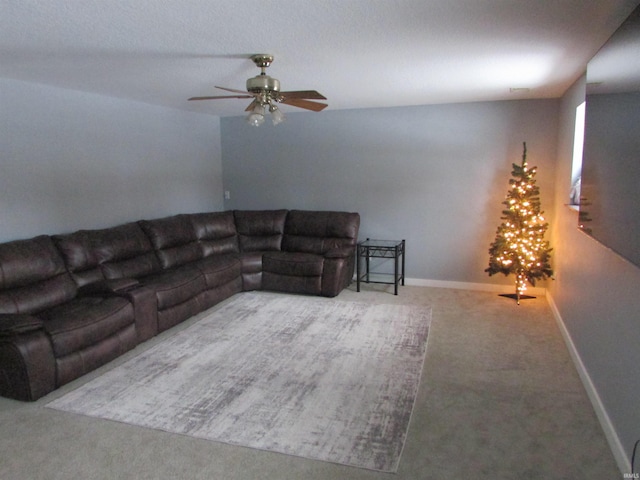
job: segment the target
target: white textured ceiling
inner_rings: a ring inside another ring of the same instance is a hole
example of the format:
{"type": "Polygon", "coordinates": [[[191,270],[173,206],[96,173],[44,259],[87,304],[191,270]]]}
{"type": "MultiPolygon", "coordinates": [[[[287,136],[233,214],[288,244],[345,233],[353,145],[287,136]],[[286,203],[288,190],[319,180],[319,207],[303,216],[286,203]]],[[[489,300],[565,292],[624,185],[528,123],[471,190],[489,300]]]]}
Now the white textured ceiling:
{"type": "MultiPolygon", "coordinates": [[[[272,53],[276,58],[267,73],[280,80],[283,90],[316,89],[328,97],[329,109],[344,109],[525,98],[558,98],[584,71],[586,63],[637,5],[637,0],[189,0],[0,0],[0,77],[51,85],[221,116],[241,115],[249,101],[236,99],[201,102],[186,102],[192,96],[225,94],[213,85],[244,89],[246,79],[260,72],[248,58],[253,53],[272,53]]],[[[283,110],[298,110],[287,105],[283,110]]]]}

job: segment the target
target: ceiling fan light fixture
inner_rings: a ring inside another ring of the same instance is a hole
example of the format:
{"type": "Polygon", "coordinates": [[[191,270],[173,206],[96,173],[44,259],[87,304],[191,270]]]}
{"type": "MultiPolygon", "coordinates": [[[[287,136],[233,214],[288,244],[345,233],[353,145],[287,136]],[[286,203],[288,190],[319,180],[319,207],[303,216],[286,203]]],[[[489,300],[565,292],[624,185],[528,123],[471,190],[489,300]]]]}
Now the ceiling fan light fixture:
{"type": "Polygon", "coordinates": [[[271,118],[273,125],[277,125],[283,122],[285,118],[285,117],[281,110],[272,102],[269,107],[269,111],[271,114],[271,118]]]}
{"type": "Polygon", "coordinates": [[[250,113],[247,118],[247,122],[251,125],[257,127],[263,124],[265,120],[264,116],[265,112],[265,106],[259,103],[255,105],[255,106],[250,113]]]}

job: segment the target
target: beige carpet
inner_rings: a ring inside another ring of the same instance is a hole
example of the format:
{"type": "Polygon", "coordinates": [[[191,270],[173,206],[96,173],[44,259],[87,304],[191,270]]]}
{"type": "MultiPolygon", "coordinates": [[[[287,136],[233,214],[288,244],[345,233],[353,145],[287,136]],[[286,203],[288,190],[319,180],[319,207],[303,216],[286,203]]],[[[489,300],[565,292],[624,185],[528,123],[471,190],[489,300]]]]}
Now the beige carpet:
{"type": "Polygon", "coordinates": [[[395,472],[400,459],[422,371],[431,316],[430,307],[368,303],[257,292],[238,296],[217,310],[138,356],[48,404],[51,408],[242,446],[380,471],[395,472]]]}

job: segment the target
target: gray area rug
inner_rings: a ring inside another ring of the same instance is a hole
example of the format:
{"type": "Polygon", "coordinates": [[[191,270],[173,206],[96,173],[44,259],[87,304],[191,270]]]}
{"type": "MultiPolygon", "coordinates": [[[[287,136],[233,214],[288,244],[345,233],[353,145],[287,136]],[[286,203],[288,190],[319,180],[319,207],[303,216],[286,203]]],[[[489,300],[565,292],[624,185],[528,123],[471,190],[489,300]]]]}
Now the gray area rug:
{"type": "Polygon", "coordinates": [[[417,306],[373,304],[312,297],[253,292],[239,295],[190,326],[121,365],[48,404],[52,408],[215,441],[386,472],[397,471],[422,370],[431,316],[431,309],[417,306]]]}

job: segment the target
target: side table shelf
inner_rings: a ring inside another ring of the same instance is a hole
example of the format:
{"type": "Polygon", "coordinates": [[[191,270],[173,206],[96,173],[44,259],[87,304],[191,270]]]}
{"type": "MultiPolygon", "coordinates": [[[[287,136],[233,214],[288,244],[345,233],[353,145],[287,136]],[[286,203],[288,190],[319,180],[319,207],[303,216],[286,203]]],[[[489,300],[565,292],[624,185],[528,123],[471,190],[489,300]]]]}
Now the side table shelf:
{"type": "Polygon", "coordinates": [[[405,285],[405,240],[376,240],[367,238],[365,241],[359,242],[357,246],[356,265],[356,271],[357,291],[360,292],[360,285],[361,281],[368,283],[394,284],[394,295],[398,295],[398,284],[405,285]],[[394,270],[393,274],[389,274],[371,271],[370,264],[370,258],[388,258],[394,260],[394,270]],[[364,273],[361,273],[362,258],[364,261],[364,273]],[[386,281],[383,279],[391,277],[391,281],[386,281]]]}

